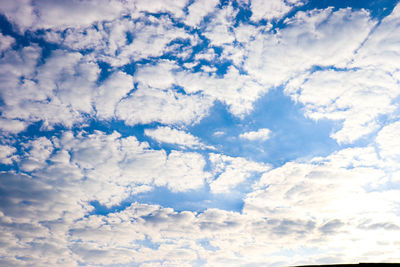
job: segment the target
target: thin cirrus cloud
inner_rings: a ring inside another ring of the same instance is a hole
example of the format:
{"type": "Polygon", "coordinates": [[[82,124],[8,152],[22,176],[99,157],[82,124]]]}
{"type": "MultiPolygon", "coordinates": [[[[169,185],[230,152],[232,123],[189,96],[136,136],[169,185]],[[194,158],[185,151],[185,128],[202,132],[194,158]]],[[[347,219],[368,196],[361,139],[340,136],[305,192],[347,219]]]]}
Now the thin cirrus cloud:
{"type": "Polygon", "coordinates": [[[377,2],[333,1],[329,3],[291,0],[173,1],[112,0],[58,1],[17,0],[0,2],[0,266],[178,266],[272,266],[358,262],[399,261],[400,218],[398,213],[399,163],[399,50],[400,4],[395,0],[377,2]]]}

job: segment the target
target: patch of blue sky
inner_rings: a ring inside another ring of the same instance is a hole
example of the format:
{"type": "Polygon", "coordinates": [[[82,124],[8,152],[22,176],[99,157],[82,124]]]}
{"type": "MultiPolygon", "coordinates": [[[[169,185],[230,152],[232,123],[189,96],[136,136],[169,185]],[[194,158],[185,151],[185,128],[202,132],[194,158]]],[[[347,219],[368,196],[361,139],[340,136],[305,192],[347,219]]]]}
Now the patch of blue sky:
{"type": "MultiPolygon", "coordinates": [[[[159,206],[172,208],[177,211],[188,211],[201,212],[210,208],[218,208],[223,210],[236,211],[240,212],[243,207],[243,198],[244,194],[241,192],[233,190],[224,194],[212,194],[208,186],[205,186],[199,189],[182,192],[174,192],[164,186],[162,187],[156,187],[151,191],[138,194],[130,197],[126,202],[127,203],[140,202],[138,203],[161,205],[159,206]]],[[[102,209],[101,212],[109,212],[102,209]]]]}
{"type": "MultiPolygon", "coordinates": [[[[111,207],[107,207],[101,204],[97,201],[92,201],[88,204],[92,205],[93,209],[88,215],[98,214],[99,215],[106,215],[108,214],[122,211],[135,202],[158,205],[164,207],[173,208],[176,212],[185,211],[202,212],[207,209],[214,208],[231,211],[241,212],[244,205],[245,194],[251,191],[253,183],[260,178],[260,174],[255,172],[242,182],[222,193],[213,193],[210,189],[209,185],[205,184],[202,188],[181,192],[174,192],[165,186],[154,187],[153,190],[133,195],[122,201],[117,205],[111,207]]],[[[210,167],[205,167],[206,171],[210,167]]],[[[218,180],[218,177],[213,178],[218,180]]]]}
{"type": "Polygon", "coordinates": [[[356,9],[365,9],[370,11],[372,17],[379,19],[381,19],[391,13],[395,6],[399,1],[397,0],[376,0],[372,1],[356,0],[309,0],[303,8],[310,9],[323,9],[329,7],[334,7],[334,10],[342,8],[346,8],[348,7],[356,9]]]}
{"type": "Polygon", "coordinates": [[[254,110],[247,116],[243,119],[234,116],[229,112],[224,104],[217,102],[212,108],[210,112],[211,116],[204,118],[200,123],[189,128],[189,130],[193,135],[198,136],[209,144],[217,147],[223,153],[227,155],[244,157],[256,161],[269,163],[276,167],[294,159],[326,155],[338,149],[339,145],[329,135],[340,127],[340,123],[334,121],[324,120],[316,121],[305,117],[302,109],[302,105],[294,103],[289,97],[284,95],[280,87],[271,91],[257,101],[254,106],[254,110]],[[261,128],[267,128],[271,130],[271,136],[267,141],[255,140],[248,140],[239,138],[240,133],[257,130],[261,128]]]}
{"type": "Polygon", "coordinates": [[[212,245],[210,243],[208,239],[200,239],[202,240],[198,240],[197,243],[198,243],[205,249],[211,251],[217,251],[219,248],[212,245]]]}

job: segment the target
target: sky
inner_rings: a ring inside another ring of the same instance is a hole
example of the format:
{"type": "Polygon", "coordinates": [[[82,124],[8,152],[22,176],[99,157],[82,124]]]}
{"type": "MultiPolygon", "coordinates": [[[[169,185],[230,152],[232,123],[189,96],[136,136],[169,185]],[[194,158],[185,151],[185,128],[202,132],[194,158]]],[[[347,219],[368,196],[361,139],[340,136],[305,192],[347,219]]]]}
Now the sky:
{"type": "Polygon", "coordinates": [[[400,262],[400,3],[396,0],[167,0],[0,0],[0,266],[273,266],[370,262],[400,262]]]}

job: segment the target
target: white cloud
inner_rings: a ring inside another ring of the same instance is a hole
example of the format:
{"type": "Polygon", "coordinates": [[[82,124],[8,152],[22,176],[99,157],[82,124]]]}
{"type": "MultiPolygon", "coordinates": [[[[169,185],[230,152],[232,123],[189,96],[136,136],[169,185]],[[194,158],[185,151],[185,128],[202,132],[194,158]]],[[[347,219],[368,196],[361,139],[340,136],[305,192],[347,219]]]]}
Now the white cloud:
{"type": "Polygon", "coordinates": [[[208,110],[212,103],[212,101],[204,96],[194,95],[184,95],[170,90],[166,91],[151,88],[139,87],[132,95],[124,99],[118,104],[116,114],[118,118],[124,120],[127,125],[134,125],[140,123],[148,123],[156,121],[167,124],[190,124],[198,121],[208,113],[208,110]]]}
{"type": "Polygon", "coordinates": [[[120,72],[115,72],[102,83],[96,90],[94,99],[95,99],[96,116],[103,119],[109,119],[114,118],[117,104],[133,89],[133,78],[125,73],[118,71],[120,72]]]}
{"type": "Polygon", "coordinates": [[[188,10],[188,14],[184,20],[185,24],[189,25],[194,27],[199,25],[205,16],[213,11],[218,3],[218,1],[216,0],[198,0],[189,5],[188,10]]]}
{"type": "Polygon", "coordinates": [[[203,148],[206,146],[201,143],[200,139],[184,131],[165,126],[166,127],[159,127],[155,129],[145,129],[144,134],[160,142],[180,145],[184,147],[197,148],[195,147],[203,148]]]}
{"type": "Polygon", "coordinates": [[[221,136],[225,135],[225,132],[223,131],[217,131],[212,134],[215,136],[221,136]]]}
{"type": "MultiPolygon", "coordinates": [[[[229,106],[229,110],[236,116],[243,116],[249,113],[253,108],[253,103],[264,93],[268,90],[251,77],[244,74],[240,74],[238,69],[234,67],[230,67],[222,78],[210,73],[194,73],[182,70],[170,61],[162,61],[155,65],[145,65],[138,69],[137,75],[135,75],[135,81],[143,85],[160,89],[165,89],[173,87],[175,85],[182,86],[185,92],[193,95],[181,95],[172,91],[165,91],[146,89],[139,87],[137,92],[133,94],[132,101],[136,96],[152,94],[164,98],[162,95],[176,95],[175,100],[166,102],[170,104],[184,98],[190,99],[191,98],[204,99],[203,102],[210,101],[215,99],[224,102],[229,106]]],[[[203,104],[204,111],[198,114],[201,115],[210,105],[203,104]]],[[[175,115],[177,122],[182,112],[175,115]]],[[[141,117],[151,116],[149,111],[141,117]]],[[[171,120],[163,120],[162,123],[171,123],[171,120]]],[[[143,106],[150,106],[142,99],[143,106]]],[[[159,112],[166,116],[173,113],[159,112]]],[[[195,107],[192,105],[187,105],[190,109],[195,107]]],[[[159,102],[154,99],[154,103],[159,102]]],[[[130,102],[127,98],[125,101],[130,102]]]]}
{"type": "Polygon", "coordinates": [[[251,5],[250,5],[252,13],[251,19],[254,21],[258,21],[262,19],[268,20],[277,19],[281,18],[287,13],[295,6],[304,4],[303,1],[296,0],[292,1],[276,0],[265,1],[259,0],[251,0],[251,5]]]}
{"type": "Polygon", "coordinates": [[[18,0],[12,1],[2,0],[0,6],[0,12],[4,14],[7,18],[9,20],[18,26],[21,32],[22,32],[33,24],[35,18],[33,13],[33,9],[31,5],[31,0],[18,0]]]}
{"type": "Polygon", "coordinates": [[[228,5],[218,11],[214,16],[210,22],[207,26],[206,31],[205,29],[204,35],[210,40],[211,44],[216,46],[220,46],[224,44],[234,42],[233,25],[233,20],[237,13],[237,11],[233,9],[232,5],[228,5]]]}
{"type": "Polygon", "coordinates": [[[24,143],[25,149],[30,150],[26,154],[21,160],[21,168],[23,171],[30,172],[34,170],[40,168],[44,168],[45,162],[51,154],[53,150],[53,145],[51,141],[45,137],[41,137],[25,144],[24,143]]]}
{"type": "Polygon", "coordinates": [[[268,87],[273,86],[277,86],[284,83],[297,74],[305,71],[314,66],[332,66],[341,67],[351,60],[355,51],[366,38],[376,22],[371,20],[368,13],[364,10],[358,11],[353,11],[350,9],[341,9],[333,12],[331,8],[324,10],[315,10],[304,12],[297,12],[295,16],[285,21],[286,26],[275,34],[271,32],[265,33],[260,32],[253,41],[248,44],[244,68],[254,79],[268,87]]]}
{"type": "Polygon", "coordinates": [[[398,65],[397,63],[400,59],[399,47],[400,41],[400,37],[392,32],[397,31],[400,20],[400,4],[397,4],[391,14],[383,19],[371,33],[363,45],[357,52],[351,66],[367,68],[377,68],[391,72],[398,71],[398,65]]]}
{"type": "Polygon", "coordinates": [[[209,156],[210,161],[212,162],[214,175],[216,176],[215,180],[211,181],[210,186],[211,192],[216,193],[225,193],[229,192],[239,184],[243,182],[247,179],[258,173],[264,172],[270,169],[270,167],[268,164],[260,163],[249,161],[243,158],[237,157],[231,157],[224,155],[211,153],[209,156]]]}
{"type": "Polygon", "coordinates": [[[0,11],[4,13],[9,20],[18,26],[19,30],[24,31],[27,29],[56,28],[61,29],[69,27],[82,27],[87,26],[97,21],[104,20],[112,20],[127,12],[129,4],[125,6],[122,1],[105,0],[97,1],[71,1],[67,3],[63,1],[52,1],[42,0],[38,1],[22,0],[16,1],[2,1],[0,11]]]}
{"type": "Polygon", "coordinates": [[[247,139],[251,141],[258,140],[264,141],[268,139],[269,139],[271,132],[269,129],[265,128],[261,128],[256,131],[251,131],[240,134],[239,137],[243,139],[247,139]]]}
{"type": "Polygon", "coordinates": [[[161,13],[168,12],[178,18],[183,16],[184,14],[183,10],[186,5],[187,5],[188,1],[189,0],[179,0],[171,2],[166,3],[165,1],[161,0],[154,0],[150,1],[142,0],[137,0],[133,2],[136,9],[135,11],[138,12],[161,13]]]}
{"type": "Polygon", "coordinates": [[[154,65],[148,65],[140,66],[135,74],[135,82],[138,82],[149,87],[160,89],[167,89],[171,87],[175,81],[173,71],[177,69],[177,66],[171,61],[167,60],[163,60],[154,65]]]}
{"type": "Polygon", "coordinates": [[[264,93],[268,90],[250,76],[244,74],[240,74],[238,70],[234,67],[230,67],[227,72],[223,77],[217,77],[216,75],[205,73],[176,72],[176,83],[184,88],[185,91],[189,93],[195,93],[199,92],[212,98],[226,103],[229,107],[230,112],[237,116],[243,116],[249,113],[253,108],[253,103],[264,93]]]}
{"type": "Polygon", "coordinates": [[[305,105],[305,112],[308,116],[317,120],[322,118],[326,118],[334,120],[344,120],[342,129],[337,132],[332,134],[332,137],[343,143],[350,143],[365,135],[370,133],[378,128],[377,117],[380,115],[389,114],[396,109],[396,105],[392,102],[400,93],[400,88],[398,82],[392,76],[385,72],[378,70],[361,70],[336,71],[332,70],[322,71],[318,71],[306,77],[306,80],[302,84],[293,86],[288,86],[285,91],[294,99],[305,105]]]}
{"type": "Polygon", "coordinates": [[[63,124],[67,126],[71,126],[77,122],[82,121],[82,117],[80,113],[92,113],[92,92],[100,71],[96,64],[89,61],[79,53],[70,53],[58,50],[53,52],[52,56],[47,59],[46,63],[35,69],[41,51],[36,47],[26,47],[19,51],[14,51],[2,59],[3,69],[0,69],[0,75],[4,85],[8,85],[2,92],[2,98],[5,105],[1,107],[3,119],[13,120],[12,129],[18,129],[23,130],[25,124],[39,121],[43,121],[45,127],[51,127],[55,124],[63,124]]]}
{"type": "Polygon", "coordinates": [[[10,36],[6,36],[1,33],[0,34],[0,53],[8,49],[15,43],[15,39],[14,38],[10,36]]]}
{"type": "Polygon", "coordinates": [[[12,162],[18,158],[15,154],[16,150],[14,147],[7,145],[0,145],[0,163],[5,164],[12,164],[12,162]]]}
{"type": "MultiPolygon", "coordinates": [[[[254,192],[249,193],[246,198],[243,213],[253,218],[268,218],[268,227],[272,227],[271,232],[273,239],[277,238],[285,244],[290,244],[293,238],[299,240],[303,239],[302,244],[313,244],[319,247],[323,244],[327,248],[326,252],[330,254],[331,249],[340,248],[337,252],[345,259],[357,257],[367,259],[377,258],[372,255],[367,256],[368,251],[378,250],[382,251],[386,250],[385,246],[393,242],[397,232],[383,230],[383,228],[369,228],[368,232],[360,226],[365,222],[372,225],[382,223],[386,225],[397,224],[398,220],[396,212],[394,197],[398,190],[393,189],[383,190],[375,190],[370,188],[385,188],[385,184],[390,173],[386,173],[379,167],[381,163],[373,147],[355,148],[339,151],[325,158],[319,158],[305,163],[291,162],[264,174],[254,188],[254,192]],[[374,240],[381,240],[383,232],[388,243],[379,248],[369,244],[376,244],[374,240]],[[354,242],[362,246],[354,248],[354,242]],[[394,237],[389,237],[392,232],[394,237]]],[[[319,260],[310,258],[308,262],[319,260]]],[[[299,260],[304,263],[304,258],[299,260]]],[[[386,253],[392,253],[390,249],[386,253]]]]}
{"type": "Polygon", "coordinates": [[[107,184],[115,186],[119,189],[125,192],[121,195],[114,194],[111,189],[102,192],[100,188],[96,188],[96,195],[98,200],[102,202],[108,201],[105,197],[111,193],[116,197],[113,201],[121,201],[125,195],[126,198],[137,185],[162,186],[167,186],[173,191],[185,191],[198,188],[203,186],[205,178],[209,177],[209,173],[203,171],[205,165],[205,161],[201,155],[197,153],[188,153],[177,151],[173,151],[168,154],[163,150],[153,150],[149,148],[147,143],[139,143],[135,137],[120,138],[119,134],[115,133],[109,135],[99,132],[87,137],[79,136],[74,137],[69,134],[63,137],[60,144],[66,144],[62,147],[71,153],[71,162],[85,171],[85,175],[93,182],[98,181],[102,181],[107,184]]]}
{"type": "Polygon", "coordinates": [[[380,130],[376,138],[376,141],[380,150],[380,156],[385,160],[389,160],[394,162],[392,163],[398,163],[400,159],[400,142],[398,136],[400,132],[400,122],[398,121],[387,125],[380,130]]]}
{"type": "Polygon", "coordinates": [[[162,55],[167,52],[169,48],[168,45],[174,40],[188,40],[194,45],[196,41],[194,37],[190,35],[182,28],[178,28],[174,26],[170,18],[166,16],[162,16],[158,18],[147,16],[133,24],[132,22],[121,21],[117,21],[110,24],[109,27],[112,33],[115,32],[115,35],[106,35],[106,39],[104,41],[104,47],[100,47],[98,53],[100,58],[114,66],[121,66],[127,64],[132,61],[150,57],[157,57],[162,55]],[[126,33],[130,33],[133,39],[131,43],[127,43],[126,37],[126,33]]]}
{"type": "Polygon", "coordinates": [[[0,129],[5,132],[14,133],[18,133],[26,129],[27,125],[25,122],[18,120],[9,120],[0,118],[0,129]]]}

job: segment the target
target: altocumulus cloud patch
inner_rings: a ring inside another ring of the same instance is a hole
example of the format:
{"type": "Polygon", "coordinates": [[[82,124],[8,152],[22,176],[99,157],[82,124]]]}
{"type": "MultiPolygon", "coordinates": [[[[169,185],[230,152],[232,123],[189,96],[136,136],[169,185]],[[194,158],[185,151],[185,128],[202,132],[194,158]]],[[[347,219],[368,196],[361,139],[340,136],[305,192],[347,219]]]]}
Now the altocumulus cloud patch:
{"type": "Polygon", "coordinates": [[[400,4],[396,1],[354,1],[252,0],[222,1],[212,0],[144,1],[140,0],[64,1],[15,0],[0,3],[0,266],[273,266],[351,262],[399,261],[400,237],[399,180],[400,82],[400,4]]]}

